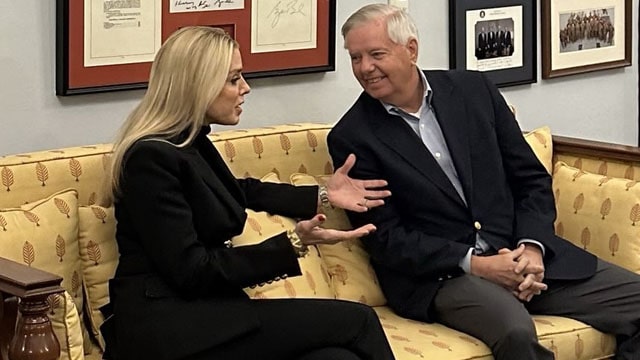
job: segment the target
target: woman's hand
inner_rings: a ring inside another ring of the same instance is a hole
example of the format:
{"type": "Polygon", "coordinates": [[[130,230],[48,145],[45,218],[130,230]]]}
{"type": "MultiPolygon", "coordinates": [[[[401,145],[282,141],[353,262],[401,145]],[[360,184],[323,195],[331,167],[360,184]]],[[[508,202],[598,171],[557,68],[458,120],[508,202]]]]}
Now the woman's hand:
{"type": "Polygon", "coordinates": [[[391,195],[390,190],[370,190],[383,187],[387,185],[386,180],[362,180],[350,178],[348,174],[356,162],[356,155],[350,154],[343,165],[335,171],[335,172],[326,183],[327,193],[330,202],[333,206],[357,212],[365,212],[371,208],[383,205],[384,201],[382,199],[391,195]]]}
{"type": "Polygon", "coordinates": [[[295,231],[300,239],[305,245],[328,244],[335,244],[342,241],[367,235],[376,230],[375,226],[372,224],[368,224],[356,229],[347,231],[331,229],[326,229],[319,226],[326,220],[326,216],[323,214],[317,214],[312,219],[299,221],[296,225],[295,231]]]}

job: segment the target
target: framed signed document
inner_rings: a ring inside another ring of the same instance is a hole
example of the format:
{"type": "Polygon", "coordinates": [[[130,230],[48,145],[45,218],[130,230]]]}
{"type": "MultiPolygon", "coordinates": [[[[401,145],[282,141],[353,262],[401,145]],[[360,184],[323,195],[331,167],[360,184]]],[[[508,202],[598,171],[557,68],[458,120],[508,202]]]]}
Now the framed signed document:
{"type": "Polygon", "coordinates": [[[536,0],[450,0],[450,68],[482,71],[499,87],[532,83],[536,82],[536,0]]]}
{"type": "Polygon", "coordinates": [[[163,41],[176,30],[182,27],[195,25],[221,27],[239,42],[243,60],[245,78],[251,78],[327,71],[335,71],[335,32],[336,0],[259,0],[57,0],[56,49],[56,95],[69,95],[142,88],[146,87],[152,60],[163,41]]]}

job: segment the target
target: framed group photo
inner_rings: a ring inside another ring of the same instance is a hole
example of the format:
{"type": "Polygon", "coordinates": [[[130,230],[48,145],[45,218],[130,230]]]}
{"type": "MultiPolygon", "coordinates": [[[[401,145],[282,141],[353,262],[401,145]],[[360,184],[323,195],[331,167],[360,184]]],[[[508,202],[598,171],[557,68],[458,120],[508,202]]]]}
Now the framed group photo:
{"type": "Polygon", "coordinates": [[[542,20],[542,78],[551,78],[593,71],[627,66],[631,66],[632,23],[631,0],[542,0],[541,6],[542,20]]]}
{"type": "Polygon", "coordinates": [[[536,0],[450,0],[449,5],[450,27],[450,68],[481,71],[499,87],[536,83],[536,0]]]}
{"type": "Polygon", "coordinates": [[[197,25],[222,28],[238,41],[243,58],[243,74],[248,78],[330,71],[335,70],[335,36],[336,0],[256,0],[145,0],[141,1],[101,0],[56,0],[56,95],[70,95],[143,88],[147,86],[151,63],[164,40],[181,27],[197,25]]]}

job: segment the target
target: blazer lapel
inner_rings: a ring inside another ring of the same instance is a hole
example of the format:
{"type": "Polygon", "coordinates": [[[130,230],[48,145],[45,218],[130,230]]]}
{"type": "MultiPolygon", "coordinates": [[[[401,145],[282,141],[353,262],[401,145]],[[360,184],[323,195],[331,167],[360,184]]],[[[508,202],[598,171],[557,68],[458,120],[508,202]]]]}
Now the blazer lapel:
{"type": "MultiPolygon", "coordinates": [[[[401,117],[389,114],[383,109],[370,113],[370,120],[367,121],[371,123],[375,135],[392,150],[404,158],[408,165],[416,169],[426,178],[433,183],[447,195],[464,206],[464,204],[446,175],[442,170],[440,166],[419,137],[401,117]]],[[[371,105],[383,107],[377,100],[370,98],[369,100],[378,103],[371,105]]]]}
{"type": "Polygon", "coordinates": [[[443,73],[435,73],[425,72],[428,81],[433,90],[432,106],[451,155],[467,201],[467,205],[470,205],[472,189],[471,150],[470,152],[468,127],[465,122],[467,116],[464,105],[464,99],[460,96],[451,82],[444,78],[443,73]]]}
{"type": "Polygon", "coordinates": [[[247,202],[243,192],[237,181],[220,155],[214,146],[206,136],[206,133],[201,132],[194,141],[194,146],[188,149],[189,153],[192,154],[194,165],[201,169],[200,173],[204,181],[215,195],[225,203],[229,211],[230,220],[234,220],[243,225],[245,220],[245,209],[247,202]]]}

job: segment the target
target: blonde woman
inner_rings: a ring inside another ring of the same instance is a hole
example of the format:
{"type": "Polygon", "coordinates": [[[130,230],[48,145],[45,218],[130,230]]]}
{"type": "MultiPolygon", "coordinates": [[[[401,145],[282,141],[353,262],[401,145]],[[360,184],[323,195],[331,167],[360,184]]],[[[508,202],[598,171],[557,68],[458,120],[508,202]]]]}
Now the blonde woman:
{"type": "Polygon", "coordinates": [[[376,189],[386,185],[382,180],[360,181],[346,175],[356,159],[337,170],[324,189],[264,183],[254,179],[235,179],[219,154],[206,136],[212,124],[233,125],[238,122],[245,96],[251,89],[242,76],[242,62],[237,43],[222,30],[208,27],[185,27],[169,37],[157,54],[152,67],[148,89],[141,102],[125,122],[115,146],[110,199],[115,205],[120,259],[115,276],[110,283],[110,316],[103,327],[110,357],[117,359],[394,359],[375,313],[367,306],[342,301],[300,299],[252,300],[242,291],[243,287],[285,276],[300,275],[297,257],[304,244],[331,243],[370,233],[376,228],[370,224],[351,231],[339,231],[319,228],[325,216],[316,212],[323,201],[339,207],[361,212],[383,204],[390,192],[376,189]],[[299,221],[293,234],[282,233],[256,245],[228,249],[227,240],[241,233],[246,218],[245,207],[308,220],[299,221]]]}

